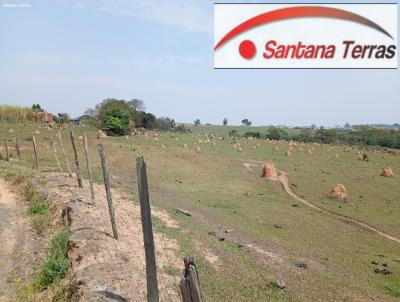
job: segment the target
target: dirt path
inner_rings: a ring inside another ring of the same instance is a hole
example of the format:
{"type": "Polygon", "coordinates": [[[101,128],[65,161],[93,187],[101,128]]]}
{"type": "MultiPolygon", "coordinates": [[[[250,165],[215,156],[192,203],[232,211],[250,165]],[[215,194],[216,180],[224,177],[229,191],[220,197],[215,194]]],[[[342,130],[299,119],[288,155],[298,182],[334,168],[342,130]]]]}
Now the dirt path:
{"type": "Polygon", "coordinates": [[[361,226],[363,228],[371,231],[387,239],[400,243],[400,239],[397,238],[379,230],[359,220],[334,213],[325,209],[321,208],[298,196],[293,192],[290,186],[290,182],[286,172],[278,170],[278,180],[281,182],[286,193],[296,200],[314,209],[335,217],[343,221],[351,223],[355,225],[361,226]]]}
{"type": "Polygon", "coordinates": [[[0,301],[8,301],[12,295],[12,290],[13,286],[9,286],[14,282],[14,266],[16,259],[16,250],[18,247],[18,242],[16,234],[19,234],[23,224],[24,224],[20,210],[17,205],[17,198],[8,188],[8,183],[1,179],[0,180],[0,301]]]}

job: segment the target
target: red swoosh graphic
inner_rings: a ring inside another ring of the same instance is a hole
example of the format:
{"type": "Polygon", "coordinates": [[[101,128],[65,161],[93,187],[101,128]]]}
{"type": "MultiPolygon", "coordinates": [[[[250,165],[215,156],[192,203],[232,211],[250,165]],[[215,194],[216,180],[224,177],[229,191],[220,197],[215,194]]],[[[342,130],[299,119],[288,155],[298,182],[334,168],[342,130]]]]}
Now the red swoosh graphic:
{"type": "Polygon", "coordinates": [[[385,30],[377,24],[370,20],[360,15],[344,10],[335,8],[318,6],[298,6],[294,7],[285,8],[267,12],[254,17],[240,24],[225,35],[218,43],[213,50],[216,50],[236,36],[246,31],[258,26],[283,20],[308,17],[318,17],[338,19],[349,21],[365,25],[378,31],[393,39],[393,37],[385,30]]]}

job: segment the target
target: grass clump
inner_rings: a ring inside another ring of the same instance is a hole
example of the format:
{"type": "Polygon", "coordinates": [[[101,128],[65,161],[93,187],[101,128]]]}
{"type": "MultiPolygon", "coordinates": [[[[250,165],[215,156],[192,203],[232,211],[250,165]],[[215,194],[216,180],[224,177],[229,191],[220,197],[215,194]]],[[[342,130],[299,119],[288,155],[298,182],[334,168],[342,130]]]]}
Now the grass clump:
{"type": "Polygon", "coordinates": [[[45,249],[45,259],[43,263],[40,267],[35,277],[29,282],[24,282],[20,279],[16,280],[15,285],[18,290],[16,297],[16,301],[31,302],[41,301],[46,302],[70,302],[72,276],[69,272],[70,266],[70,262],[67,257],[68,243],[70,235],[69,229],[64,229],[53,236],[49,244],[45,249]]]}
{"type": "Polygon", "coordinates": [[[3,173],[3,176],[6,181],[10,181],[14,179],[15,175],[16,174],[12,171],[8,169],[3,173]]]}
{"type": "Polygon", "coordinates": [[[9,169],[8,169],[4,171],[3,176],[6,181],[12,181],[13,183],[13,184],[17,185],[21,184],[26,180],[27,176],[26,174],[20,172],[16,172],[9,169]]]}
{"type": "Polygon", "coordinates": [[[70,235],[70,231],[66,229],[54,235],[50,243],[45,250],[46,259],[41,267],[40,272],[35,281],[35,288],[40,291],[45,289],[51,284],[62,279],[67,273],[70,267],[70,262],[67,256],[68,247],[68,243],[70,235]]]}
{"type": "Polygon", "coordinates": [[[385,286],[385,289],[386,293],[394,297],[400,298],[400,277],[396,277],[388,284],[390,285],[385,286]]]}
{"type": "Polygon", "coordinates": [[[38,191],[36,189],[32,183],[30,182],[29,182],[24,186],[23,191],[25,196],[27,200],[31,202],[31,204],[28,210],[28,214],[30,215],[39,214],[43,214],[47,211],[48,207],[48,206],[45,202],[42,194],[38,191]]]}
{"type": "Polygon", "coordinates": [[[37,201],[36,201],[29,207],[28,212],[29,215],[40,214],[41,214],[45,213],[48,209],[48,205],[43,201],[39,201],[41,200],[37,201]]]}
{"type": "Polygon", "coordinates": [[[32,223],[34,228],[38,234],[43,234],[46,228],[49,224],[49,207],[43,198],[43,194],[38,191],[31,182],[27,182],[23,189],[24,194],[27,200],[31,202],[27,212],[29,216],[33,216],[32,223]]]}

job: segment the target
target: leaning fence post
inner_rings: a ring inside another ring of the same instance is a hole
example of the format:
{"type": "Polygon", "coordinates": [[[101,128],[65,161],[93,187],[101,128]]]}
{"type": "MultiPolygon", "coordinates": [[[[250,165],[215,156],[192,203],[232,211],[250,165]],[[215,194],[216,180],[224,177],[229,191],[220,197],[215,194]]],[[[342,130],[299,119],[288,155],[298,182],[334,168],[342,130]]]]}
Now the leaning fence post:
{"type": "Polygon", "coordinates": [[[72,173],[70,165],[67,157],[66,154],[63,143],[60,131],[58,131],[58,137],[60,146],[63,156],[64,161],[66,165],[69,176],[70,177],[72,177],[72,173]]]}
{"type": "Polygon", "coordinates": [[[180,287],[182,295],[183,302],[201,302],[203,301],[198,272],[194,261],[193,257],[185,256],[184,259],[184,263],[185,267],[183,271],[182,279],[180,283],[180,287]]]}
{"type": "Polygon", "coordinates": [[[16,137],[15,142],[15,144],[17,156],[19,160],[20,162],[21,160],[20,150],[19,147],[18,140],[16,137]]]}
{"type": "Polygon", "coordinates": [[[86,135],[85,134],[83,138],[85,154],[87,166],[89,182],[91,194],[91,200],[94,205],[95,202],[95,194],[93,184],[92,172],[90,159],[88,149],[88,140],[86,135]]]}
{"type": "Polygon", "coordinates": [[[7,139],[5,137],[4,139],[4,143],[6,155],[6,160],[9,161],[9,152],[7,143],[7,139]]]}
{"type": "Polygon", "coordinates": [[[110,185],[108,169],[103,145],[99,144],[98,149],[101,161],[103,176],[106,193],[109,211],[110,218],[114,237],[116,239],[118,239],[118,235],[116,225],[115,219],[115,215],[112,198],[112,194],[110,185]]]}
{"type": "Polygon", "coordinates": [[[81,188],[83,187],[81,174],[80,169],[79,160],[77,151],[74,139],[74,135],[72,130],[70,130],[70,137],[74,153],[75,166],[76,170],[76,174],[78,183],[78,187],[81,188]]]}
{"type": "Polygon", "coordinates": [[[35,136],[32,136],[33,143],[34,153],[35,157],[36,169],[39,170],[39,162],[38,153],[36,141],[35,136]]]}
{"type": "Polygon", "coordinates": [[[53,137],[51,135],[50,140],[50,144],[56,161],[59,171],[60,172],[62,172],[62,168],[58,157],[57,152],[55,145],[53,141],[53,137]]]}
{"type": "Polygon", "coordinates": [[[154,242],[152,226],[151,211],[149,200],[148,184],[147,177],[146,164],[143,157],[138,157],[136,165],[137,171],[138,188],[139,194],[143,235],[146,263],[147,289],[147,300],[151,302],[155,302],[159,301],[159,296],[157,280],[156,262],[155,257],[154,242]]]}

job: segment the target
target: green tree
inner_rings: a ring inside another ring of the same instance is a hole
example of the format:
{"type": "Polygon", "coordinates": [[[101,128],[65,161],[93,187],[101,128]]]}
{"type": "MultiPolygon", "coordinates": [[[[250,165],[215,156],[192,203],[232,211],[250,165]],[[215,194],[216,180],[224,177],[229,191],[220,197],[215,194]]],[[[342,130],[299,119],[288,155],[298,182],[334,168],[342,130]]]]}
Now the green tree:
{"type": "Polygon", "coordinates": [[[156,128],[157,127],[156,118],[153,114],[144,112],[145,111],[140,111],[135,113],[135,126],[139,128],[152,129],[156,128]]]}
{"type": "Polygon", "coordinates": [[[249,126],[253,123],[252,122],[246,118],[247,119],[243,119],[242,121],[242,125],[249,126]]]}
{"type": "Polygon", "coordinates": [[[43,110],[42,107],[39,105],[41,104],[33,104],[32,106],[32,110],[35,112],[44,112],[44,108],[43,110]]]}
{"type": "Polygon", "coordinates": [[[125,111],[120,108],[116,107],[112,108],[110,108],[105,112],[104,113],[103,118],[103,122],[105,126],[111,134],[116,135],[123,135],[127,133],[129,129],[130,120],[130,116],[128,111],[125,111]]]}
{"type": "Polygon", "coordinates": [[[68,113],[58,113],[56,119],[55,117],[55,122],[58,124],[68,124],[70,121],[70,117],[68,113]]]}
{"type": "Polygon", "coordinates": [[[229,119],[225,118],[223,120],[223,124],[225,127],[228,123],[228,120],[229,119]]]}
{"type": "Polygon", "coordinates": [[[198,119],[197,119],[194,121],[194,125],[197,126],[201,125],[201,121],[198,119]]]}

